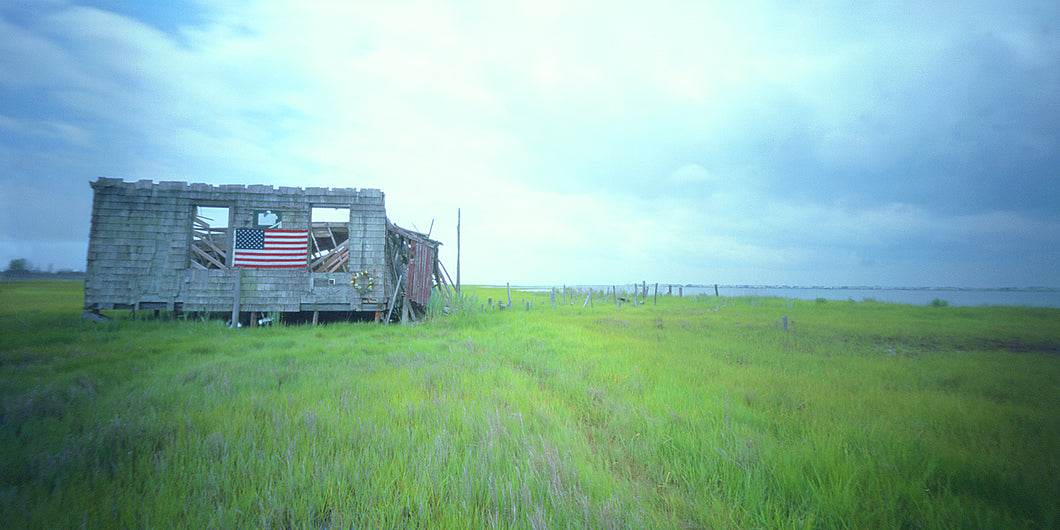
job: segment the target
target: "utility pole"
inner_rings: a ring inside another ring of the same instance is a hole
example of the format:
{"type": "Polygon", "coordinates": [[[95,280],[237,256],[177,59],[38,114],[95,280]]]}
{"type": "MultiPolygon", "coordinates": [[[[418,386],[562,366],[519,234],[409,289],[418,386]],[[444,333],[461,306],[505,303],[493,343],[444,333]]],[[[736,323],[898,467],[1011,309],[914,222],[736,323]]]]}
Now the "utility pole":
{"type": "Polygon", "coordinates": [[[460,246],[461,246],[460,232],[461,222],[461,211],[458,207],[457,236],[457,255],[456,278],[456,294],[459,299],[461,292],[460,246]]]}

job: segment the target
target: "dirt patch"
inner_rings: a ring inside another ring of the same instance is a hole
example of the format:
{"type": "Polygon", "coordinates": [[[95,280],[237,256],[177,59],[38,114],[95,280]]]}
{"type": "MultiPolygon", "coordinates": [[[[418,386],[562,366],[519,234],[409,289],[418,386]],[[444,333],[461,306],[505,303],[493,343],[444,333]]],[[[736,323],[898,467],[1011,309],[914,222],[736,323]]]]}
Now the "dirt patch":
{"type": "Polygon", "coordinates": [[[1006,351],[1014,353],[1038,353],[1060,355],[1060,343],[1035,343],[1014,339],[1005,340],[980,338],[963,340],[959,339],[946,340],[928,337],[914,338],[885,337],[878,341],[878,345],[895,349],[910,349],[925,352],[936,352],[948,349],[959,351],[1006,351]]]}
{"type": "Polygon", "coordinates": [[[991,339],[977,339],[967,344],[958,346],[958,349],[967,350],[994,351],[1008,351],[1014,353],[1029,353],[1060,354],[1060,343],[1032,343],[1026,342],[1016,339],[1009,340],[991,339]]]}

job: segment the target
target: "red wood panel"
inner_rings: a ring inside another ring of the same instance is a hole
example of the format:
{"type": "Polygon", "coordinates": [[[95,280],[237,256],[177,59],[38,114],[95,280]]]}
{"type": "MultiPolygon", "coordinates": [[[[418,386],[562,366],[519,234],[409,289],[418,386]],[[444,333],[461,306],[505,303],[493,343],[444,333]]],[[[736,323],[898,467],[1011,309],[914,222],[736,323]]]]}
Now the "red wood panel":
{"type": "Polygon", "coordinates": [[[432,280],[435,249],[424,243],[413,240],[411,244],[411,253],[409,265],[409,299],[426,306],[429,301],[433,284],[432,280]]]}

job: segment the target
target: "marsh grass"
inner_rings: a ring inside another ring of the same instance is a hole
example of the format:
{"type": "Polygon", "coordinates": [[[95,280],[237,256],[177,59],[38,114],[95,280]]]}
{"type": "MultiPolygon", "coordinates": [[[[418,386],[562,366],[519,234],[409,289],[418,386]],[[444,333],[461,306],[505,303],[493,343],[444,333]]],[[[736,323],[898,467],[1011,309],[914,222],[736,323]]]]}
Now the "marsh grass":
{"type": "Polygon", "coordinates": [[[465,288],[461,311],[405,327],[358,323],[229,330],[219,321],[160,321],[116,312],[117,320],[101,325],[79,320],[80,282],[11,282],[0,285],[0,526],[7,528],[91,526],[270,527],[317,528],[412,527],[642,528],[647,527],[861,528],[866,527],[1057,527],[1060,420],[1060,311],[1050,309],[921,307],[865,302],[803,302],[769,298],[663,297],[638,307],[596,301],[583,309],[582,298],[552,310],[547,293],[513,292],[513,309],[483,309],[482,299],[507,299],[504,289],[465,288]]]}

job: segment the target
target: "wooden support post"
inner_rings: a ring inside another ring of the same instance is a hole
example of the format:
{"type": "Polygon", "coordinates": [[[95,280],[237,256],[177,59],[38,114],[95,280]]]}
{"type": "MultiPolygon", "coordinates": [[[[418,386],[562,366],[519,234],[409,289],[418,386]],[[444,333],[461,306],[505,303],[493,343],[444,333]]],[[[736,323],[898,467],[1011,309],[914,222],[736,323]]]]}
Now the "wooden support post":
{"type": "Polygon", "coordinates": [[[616,303],[616,307],[620,307],[621,303],[620,299],[617,294],[617,286],[613,285],[612,288],[616,303]]]}
{"type": "Polygon", "coordinates": [[[719,295],[718,288],[718,284],[715,284],[715,296],[718,297],[719,295]]]}
{"type": "Polygon", "coordinates": [[[241,284],[242,268],[236,268],[235,285],[233,295],[233,306],[231,320],[231,328],[239,328],[239,322],[241,298],[241,284]]]}
{"type": "Polygon", "coordinates": [[[657,305],[658,291],[658,283],[655,284],[654,293],[654,305],[657,305]]]}
{"type": "Polygon", "coordinates": [[[567,303],[567,290],[566,285],[563,285],[563,304],[566,305],[567,303]]]}
{"type": "Polygon", "coordinates": [[[667,294],[668,296],[672,296],[672,289],[673,285],[672,284],[668,284],[668,290],[667,294]]]}
{"type": "MultiPolygon", "coordinates": [[[[402,325],[406,325],[408,321],[410,314],[408,286],[408,284],[404,290],[401,321],[402,325]]],[[[406,271],[406,278],[408,274],[406,271]]]]}
{"type": "Polygon", "coordinates": [[[634,283],[633,295],[634,293],[634,300],[633,300],[635,308],[639,306],[639,300],[640,290],[634,283]]]}
{"type": "Polygon", "coordinates": [[[402,309],[402,316],[401,321],[404,326],[410,318],[415,322],[416,315],[410,305],[409,290],[411,283],[411,278],[409,277],[409,273],[406,269],[405,278],[406,276],[406,283],[404,291],[402,309]]]}
{"type": "Polygon", "coordinates": [[[508,300],[508,305],[510,309],[512,305],[510,283],[506,283],[508,300]]]}
{"type": "Polygon", "coordinates": [[[679,287],[679,297],[683,297],[683,287],[679,287]]]}
{"type": "Polygon", "coordinates": [[[403,272],[398,278],[394,288],[394,292],[391,300],[389,306],[384,324],[389,324],[394,306],[396,302],[401,286],[405,276],[403,272]]]}
{"type": "Polygon", "coordinates": [[[449,286],[445,282],[437,265],[437,260],[434,269],[435,287],[443,298],[444,302],[448,308],[456,309],[458,307],[454,299],[454,295],[451,295],[449,286]]]}
{"type": "Polygon", "coordinates": [[[642,281],[642,288],[641,286],[642,294],[641,299],[643,300],[647,298],[647,292],[646,281],[642,281]]]}
{"type": "Polygon", "coordinates": [[[254,328],[259,326],[258,325],[258,312],[253,310],[250,314],[250,327],[254,328]]]}
{"type": "MultiPolygon", "coordinates": [[[[441,271],[445,273],[445,278],[448,278],[450,285],[457,285],[453,282],[453,278],[449,277],[449,271],[445,269],[445,265],[443,265],[441,261],[436,260],[435,262],[438,266],[441,271]]],[[[454,287],[454,291],[456,297],[458,301],[461,300],[460,293],[454,287]]],[[[441,278],[441,275],[438,276],[441,278]]],[[[448,289],[448,287],[445,288],[448,289]]]]}

